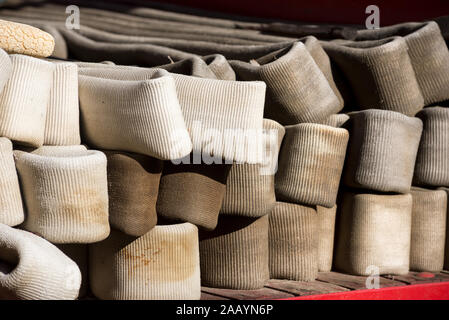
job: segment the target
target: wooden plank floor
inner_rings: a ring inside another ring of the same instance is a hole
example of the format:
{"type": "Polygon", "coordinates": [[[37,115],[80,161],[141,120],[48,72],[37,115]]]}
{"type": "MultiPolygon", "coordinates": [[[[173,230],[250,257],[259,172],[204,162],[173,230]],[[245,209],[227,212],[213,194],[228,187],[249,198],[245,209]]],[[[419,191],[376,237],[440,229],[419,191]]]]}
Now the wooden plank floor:
{"type": "MultiPolygon", "coordinates": [[[[328,272],[324,273],[319,273],[318,278],[312,282],[303,282],[284,280],[269,280],[264,288],[256,290],[236,290],[202,287],[202,300],[215,300],[219,299],[228,300],[260,300],[290,298],[292,297],[332,293],[337,292],[359,290],[366,289],[366,281],[367,277],[361,276],[355,276],[334,272],[328,272]]],[[[449,282],[449,271],[443,271],[439,273],[425,273],[411,272],[407,275],[399,276],[386,275],[380,277],[380,288],[439,282],[445,281],[449,282]]]]}

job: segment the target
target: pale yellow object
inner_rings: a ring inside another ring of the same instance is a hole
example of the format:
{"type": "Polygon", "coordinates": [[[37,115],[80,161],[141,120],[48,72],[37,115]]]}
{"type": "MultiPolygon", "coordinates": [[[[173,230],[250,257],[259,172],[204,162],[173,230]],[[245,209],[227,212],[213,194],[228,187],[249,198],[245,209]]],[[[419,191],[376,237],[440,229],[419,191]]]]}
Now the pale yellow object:
{"type": "Polygon", "coordinates": [[[32,26],[28,25],[4,20],[0,20],[0,47],[9,53],[23,54],[38,57],[49,57],[53,52],[55,44],[54,38],[50,34],[32,26]]]}

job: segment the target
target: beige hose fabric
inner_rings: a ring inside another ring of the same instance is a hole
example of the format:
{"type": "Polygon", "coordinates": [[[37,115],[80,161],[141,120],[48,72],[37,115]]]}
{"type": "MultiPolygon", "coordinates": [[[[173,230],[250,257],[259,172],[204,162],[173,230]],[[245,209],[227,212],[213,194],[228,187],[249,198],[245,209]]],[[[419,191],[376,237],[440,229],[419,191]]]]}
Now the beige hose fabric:
{"type": "Polygon", "coordinates": [[[81,118],[84,139],[92,146],[103,149],[128,151],[144,154],[164,160],[182,158],[192,151],[192,143],[188,134],[177,96],[174,80],[166,71],[160,70],[155,73],[151,79],[142,81],[123,81],[84,76],[79,76],[79,87],[81,118]]]}
{"type": "Polygon", "coordinates": [[[78,69],[77,65],[73,63],[57,62],[53,74],[53,80],[50,94],[49,103],[47,109],[44,139],[44,145],[75,145],[81,143],[80,132],[80,128],[78,92],[78,69]]]}
{"type": "Polygon", "coordinates": [[[234,71],[224,56],[219,54],[212,54],[214,55],[210,55],[203,57],[204,60],[207,64],[209,68],[215,75],[217,79],[224,80],[229,80],[233,81],[236,80],[236,76],[234,71]]]}
{"type": "Polygon", "coordinates": [[[334,263],[337,271],[354,275],[362,275],[366,276],[374,274],[407,274],[409,270],[412,217],[412,198],[411,194],[399,195],[356,194],[350,193],[345,193],[339,210],[335,256],[334,263]]]}
{"type": "Polygon", "coordinates": [[[422,130],[422,123],[420,119],[406,116],[397,112],[378,110],[366,110],[349,114],[351,118],[347,123],[350,131],[350,136],[343,177],[343,181],[347,186],[384,192],[408,193],[411,186],[416,158],[422,130]]]}
{"type": "Polygon", "coordinates": [[[269,256],[270,278],[275,279],[285,279],[299,281],[311,281],[315,280],[318,274],[318,218],[316,210],[312,208],[295,204],[281,202],[277,202],[275,207],[269,215],[269,256]]]}
{"type": "Polygon", "coordinates": [[[109,235],[110,229],[108,218],[108,199],[106,165],[106,156],[99,151],[89,150],[81,154],[57,155],[39,155],[16,150],[14,154],[23,193],[27,216],[24,225],[25,229],[35,233],[54,243],[87,243],[96,242],[104,239],[109,235]]]}
{"type": "Polygon", "coordinates": [[[71,145],[67,146],[42,146],[38,148],[34,149],[25,149],[20,151],[25,151],[30,152],[34,154],[45,156],[65,157],[85,155],[88,149],[85,145],[71,145]]]}
{"type": "Polygon", "coordinates": [[[157,221],[156,208],[156,203],[158,195],[159,185],[163,165],[162,161],[145,155],[113,151],[105,151],[107,159],[108,190],[109,202],[109,220],[112,227],[126,234],[133,236],[141,236],[145,234],[155,226],[157,221]]]}
{"type": "Polygon", "coordinates": [[[168,71],[171,73],[181,74],[198,77],[205,78],[213,79],[217,79],[217,78],[213,71],[209,67],[205,61],[199,57],[193,57],[177,61],[177,62],[166,64],[157,67],[168,71]]]}
{"type": "Polygon", "coordinates": [[[381,40],[343,43],[329,42],[323,42],[323,47],[333,63],[338,67],[342,75],[349,85],[355,99],[352,103],[359,109],[380,109],[400,112],[410,116],[415,115],[424,105],[424,100],[417,82],[410,58],[408,54],[408,48],[404,38],[396,37],[381,40]]]}
{"type": "MultiPolygon", "coordinates": [[[[194,153],[201,153],[229,161],[236,161],[256,164],[261,162],[262,139],[259,133],[262,129],[266,84],[260,81],[229,81],[200,78],[176,74],[171,74],[175,81],[177,94],[187,128],[191,136],[194,153]]],[[[83,75],[105,79],[138,80],[150,79],[161,69],[153,69],[124,66],[113,66],[96,63],[88,67],[80,68],[80,75],[83,75]]]]}
{"type": "Polygon", "coordinates": [[[336,114],[332,115],[322,122],[322,124],[334,127],[342,127],[350,118],[351,117],[347,114],[341,113],[340,114],[336,114]]]}
{"type": "Polygon", "coordinates": [[[68,257],[74,262],[76,263],[81,272],[82,279],[78,298],[82,298],[86,296],[89,290],[88,265],[88,244],[60,244],[55,246],[64,253],[68,257]]]}
{"type": "Polygon", "coordinates": [[[72,300],[78,297],[81,281],[81,273],[77,265],[57,248],[49,242],[29,232],[12,228],[0,223],[0,299],[46,300],[72,300]]]}
{"type": "Polygon", "coordinates": [[[321,206],[317,206],[316,210],[318,219],[318,246],[318,272],[327,272],[331,271],[332,267],[334,245],[335,229],[336,214],[337,210],[337,204],[333,208],[326,208],[321,206]]]}
{"type": "Polygon", "coordinates": [[[447,193],[443,190],[432,190],[414,187],[410,190],[413,198],[412,223],[411,240],[410,266],[410,270],[417,271],[438,272],[442,270],[444,265],[444,259],[446,235],[447,225],[446,227],[447,213],[447,193]]]}
{"type": "Polygon", "coordinates": [[[402,36],[408,47],[408,53],[419,85],[424,98],[425,105],[444,101],[449,99],[449,52],[442,36],[441,31],[437,23],[432,20],[427,22],[415,22],[398,24],[393,26],[383,27],[376,30],[359,30],[356,40],[380,39],[393,36],[402,36]]]}
{"type": "Polygon", "coordinates": [[[269,279],[268,251],[268,216],[264,216],[259,218],[253,218],[233,216],[220,216],[216,230],[210,232],[204,231],[200,231],[200,251],[201,273],[201,282],[203,286],[218,288],[224,288],[242,290],[261,289],[269,279]]]}
{"type": "Polygon", "coordinates": [[[11,141],[6,138],[1,137],[0,140],[0,223],[12,226],[16,226],[22,223],[25,219],[19,182],[15,166],[11,141]]]}
{"type": "Polygon", "coordinates": [[[226,189],[220,214],[236,215],[252,217],[259,217],[270,213],[276,202],[274,186],[274,177],[277,170],[278,155],[285,132],[284,127],[278,123],[272,120],[264,119],[264,157],[263,164],[233,164],[226,182],[226,189]]]}
{"type": "Polygon", "coordinates": [[[331,127],[326,125],[305,123],[286,127],[286,132],[279,156],[279,167],[275,179],[277,200],[309,205],[320,205],[331,208],[335,205],[339,185],[344,162],[349,135],[346,129],[331,127]]]}
{"type": "Polygon", "coordinates": [[[447,195],[448,203],[447,207],[448,207],[447,213],[446,228],[446,237],[445,248],[445,252],[444,257],[445,255],[444,264],[444,270],[448,270],[449,272],[449,233],[448,229],[449,223],[449,188],[440,188],[445,191],[447,195]]]}
{"type": "MultiPolygon", "coordinates": [[[[175,300],[277,298],[354,289],[350,282],[359,282],[365,287],[405,284],[435,274],[428,282],[443,280],[445,270],[449,271],[449,53],[448,44],[449,16],[438,18],[442,30],[435,21],[409,22],[369,30],[360,25],[312,24],[258,17],[240,17],[170,4],[145,3],[141,0],[115,1],[42,1],[11,0],[0,6],[0,299],[175,300]]],[[[189,306],[180,304],[184,314],[189,306]]]]}
{"type": "Polygon", "coordinates": [[[10,76],[12,71],[12,64],[11,60],[9,56],[4,50],[0,49],[0,92],[2,91],[10,76]]]}
{"type": "Polygon", "coordinates": [[[7,137],[17,143],[33,147],[38,147],[44,144],[45,125],[47,109],[53,80],[54,64],[43,60],[23,55],[14,54],[10,56],[12,67],[11,75],[9,79],[6,83],[0,95],[0,104],[2,107],[0,110],[0,136],[7,137]]]}
{"type": "Polygon", "coordinates": [[[226,188],[226,182],[231,166],[227,164],[174,164],[169,161],[164,163],[164,168],[160,182],[158,199],[157,200],[157,213],[161,216],[176,221],[189,222],[207,230],[212,230],[216,227],[226,188]]]}
{"type": "Polygon", "coordinates": [[[199,300],[201,294],[200,271],[198,247],[198,229],[190,223],[172,225],[158,225],[140,238],[128,236],[114,229],[108,239],[104,241],[91,245],[89,249],[89,269],[91,289],[94,295],[100,299],[115,300],[199,300]]]}
{"type": "Polygon", "coordinates": [[[235,72],[238,80],[252,81],[257,80],[264,81],[267,85],[267,95],[264,116],[285,125],[308,122],[317,122],[340,110],[342,106],[326,78],[302,42],[296,42],[289,48],[283,49],[260,58],[251,63],[240,61],[230,61],[231,65],[235,72]]]}
{"type": "Polygon", "coordinates": [[[430,107],[425,109],[416,115],[423,121],[423,130],[417,155],[414,173],[413,182],[416,185],[436,187],[441,186],[449,186],[449,108],[445,107],[430,107]]]}

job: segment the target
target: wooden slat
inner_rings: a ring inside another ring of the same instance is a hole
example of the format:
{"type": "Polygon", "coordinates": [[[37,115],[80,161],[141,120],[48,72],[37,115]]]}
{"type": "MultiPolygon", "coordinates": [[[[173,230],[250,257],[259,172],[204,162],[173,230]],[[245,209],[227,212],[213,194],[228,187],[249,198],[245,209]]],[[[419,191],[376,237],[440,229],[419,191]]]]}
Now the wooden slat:
{"type": "Polygon", "coordinates": [[[227,298],[211,294],[204,292],[202,292],[201,295],[201,300],[230,300],[227,298]]]}
{"type": "MultiPolygon", "coordinates": [[[[309,282],[303,282],[284,280],[269,280],[264,289],[252,290],[240,290],[220,289],[203,287],[203,291],[204,299],[220,299],[220,297],[229,299],[242,300],[255,299],[253,300],[272,299],[279,299],[297,296],[317,295],[338,292],[347,292],[353,290],[362,290],[366,289],[366,276],[356,276],[334,272],[327,272],[325,273],[319,273],[317,281],[309,282]]],[[[449,272],[443,271],[439,273],[435,273],[433,278],[427,278],[420,276],[418,272],[411,272],[407,275],[399,276],[386,275],[380,277],[380,288],[403,286],[415,284],[433,283],[438,282],[449,281],[449,272]]]]}
{"type": "MultiPolygon", "coordinates": [[[[361,290],[366,289],[366,281],[367,277],[363,276],[357,276],[345,274],[334,272],[324,272],[319,274],[317,280],[324,282],[333,284],[350,289],[355,290],[361,290]]],[[[401,286],[406,285],[402,282],[396,281],[380,277],[380,288],[386,287],[401,286]]]]}
{"type": "Polygon", "coordinates": [[[435,276],[431,278],[430,277],[426,277],[420,276],[420,272],[410,272],[410,273],[406,275],[402,275],[398,276],[390,275],[382,276],[384,277],[392,280],[404,282],[404,283],[409,284],[431,283],[446,281],[449,281],[449,274],[440,273],[430,273],[435,276]]]}
{"type": "Polygon", "coordinates": [[[274,289],[290,293],[296,296],[302,296],[311,295],[332,293],[336,292],[349,291],[349,289],[334,284],[317,281],[309,282],[304,282],[285,280],[276,280],[272,279],[264,286],[274,289]]]}
{"type": "Polygon", "coordinates": [[[242,300],[258,300],[279,299],[293,297],[295,295],[288,293],[268,288],[264,288],[255,290],[241,290],[221,289],[215,288],[203,287],[202,290],[205,293],[225,297],[229,299],[242,300]]]}

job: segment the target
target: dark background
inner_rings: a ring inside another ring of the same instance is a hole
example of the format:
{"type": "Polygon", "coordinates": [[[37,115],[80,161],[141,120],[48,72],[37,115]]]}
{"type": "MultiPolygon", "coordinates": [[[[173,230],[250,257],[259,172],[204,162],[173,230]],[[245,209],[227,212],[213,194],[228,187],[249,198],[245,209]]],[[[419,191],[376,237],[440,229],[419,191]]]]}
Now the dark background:
{"type": "Polygon", "coordinates": [[[223,0],[167,0],[163,2],[232,14],[257,17],[262,18],[271,18],[284,19],[304,22],[358,24],[365,24],[366,17],[365,10],[367,6],[372,4],[377,5],[380,9],[380,22],[381,26],[389,25],[407,21],[419,21],[446,15],[449,15],[449,0],[358,0],[223,0]]]}

